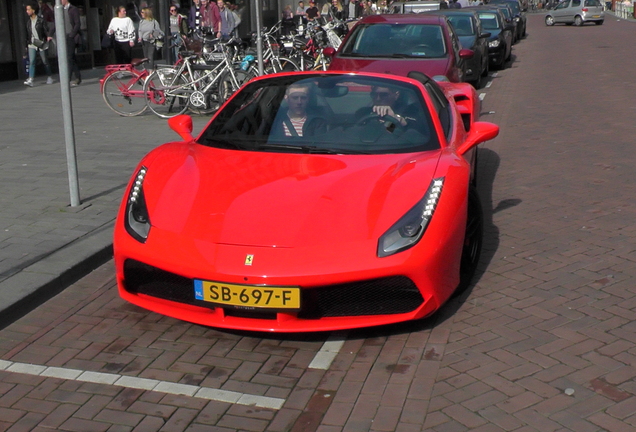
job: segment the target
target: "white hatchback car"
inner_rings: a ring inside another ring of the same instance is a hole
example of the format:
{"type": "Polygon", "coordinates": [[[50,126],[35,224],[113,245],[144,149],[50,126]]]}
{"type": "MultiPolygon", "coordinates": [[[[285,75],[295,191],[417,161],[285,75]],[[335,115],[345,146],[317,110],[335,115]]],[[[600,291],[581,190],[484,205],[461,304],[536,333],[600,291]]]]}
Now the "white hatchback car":
{"type": "Polygon", "coordinates": [[[554,9],[548,12],[545,18],[546,25],[551,26],[558,23],[563,23],[567,25],[573,25],[580,26],[587,22],[593,22],[597,25],[602,25],[604,21],[604,13],[603,8],[599,0],[564,0],[557,5],[554,9]]]}

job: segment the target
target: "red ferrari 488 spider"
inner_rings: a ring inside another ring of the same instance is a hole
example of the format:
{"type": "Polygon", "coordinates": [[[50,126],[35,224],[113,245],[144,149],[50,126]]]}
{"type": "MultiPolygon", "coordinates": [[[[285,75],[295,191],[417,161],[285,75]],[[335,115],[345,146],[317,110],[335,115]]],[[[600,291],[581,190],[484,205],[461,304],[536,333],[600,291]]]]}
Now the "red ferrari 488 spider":
{"type": "Polygon", "coordinates": [[[329,72],[280,73],[252,80],[236,93],[214,116],[197,138],[192,136],[192,118],[182,115],[168,120],[170,125],[184,140],[161,145],[142,159],[128,186],[116,221],[114,248],[119,293],[125,300],[158,313],[207,326],[258,331],[299,332],[356,328],[417,319],[433,314],[459,287],[468,285],[478,261],[482,240],[482,209],[475,188],[474,170],[477,145],[498,135],[498,125],[478,121],[480,103],[472,86],[463,83],[435,82],[419,72],[404,78],[385,74],[329,72]]]}

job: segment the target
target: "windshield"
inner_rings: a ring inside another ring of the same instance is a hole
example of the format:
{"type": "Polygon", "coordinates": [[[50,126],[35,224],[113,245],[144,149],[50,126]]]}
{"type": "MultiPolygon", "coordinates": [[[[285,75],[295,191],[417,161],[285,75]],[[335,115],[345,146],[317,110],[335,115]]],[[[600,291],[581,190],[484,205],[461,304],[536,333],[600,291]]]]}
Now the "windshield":
{"type": "Polygon", "coordinates": [[[397,24],[382,23],[376,24],[358,25],[342,50],[340,55],[346,57],[400,58],[401,57],[428,58],[445,57],[447,50],[443,35],[443,30],[441,26],[437,25],[409,24],[397,24]]]}
{"type": "Polygon", "coordinates": [[[500,9],[506,17],[507,19],[511,19],[512,18],[511,14],[510,9],[509,9],[505,7],[501,7],[500,9]]]}
{"type": "Polygon", "coordinates": [[[482,25],[483,28],[487,30],[491,30],[500,29],[500,27],[496,14],[492,13],[480,13],[479,15],[482,25]]]}
{"type": "Polygon", "coordinates": [[[449,19],[458,36],[471,36],[476,34],[475,29],[473,24],[473,20],[468,16],[448,16],[449,19]]]}
{"type": "Polygon", "coordinates": [[[275,77],[250,83],[234,97],[214,119],[199,138],[199,143],[212,147],[253,151],[329,154],[376,154],[418,152],[440,148],[439,141],[426,105],[418,88],[412,85],[379,78],[345,75],[300,74],[292,76],[275,77]]]}

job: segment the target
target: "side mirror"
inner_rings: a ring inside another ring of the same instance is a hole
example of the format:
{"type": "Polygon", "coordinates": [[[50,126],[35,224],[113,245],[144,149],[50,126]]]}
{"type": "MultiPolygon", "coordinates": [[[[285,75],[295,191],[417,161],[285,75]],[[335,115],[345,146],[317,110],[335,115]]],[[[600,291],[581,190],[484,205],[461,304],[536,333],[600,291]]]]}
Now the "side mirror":
{"type": "Polygon", "coordinates": [[[489,38],[491,37],[491,33],[489,32],[483,32],[478,36],[481,38],[489,38]]]}
{"type": "Polygon", "coordinates": [[[499,126],[493,123],[487,122],[477,122],[473,123],[465,141],[457,150],[458,154],[463,155],[471,149],[481,143],[495,138],[499,133],[499,126]]]}
{"type": "Polygon", "coordinates": [[[332,47],[327,47],[323,49],[323,55],[328,56],[326,57],[332,58],[335,54],[336,50],[332,47]]]}
{"type": "Polygon", "coordinates": [[[461,49],[459,52],[459,57],[463,59],[470,59],[474,57],[474,51],[469,49],[461,49]]]}
{"type": "Polygon", "coordinates": [[[193,126],[192,119],[189,115],[182,114],[168,119],[168,123],[169,127],[179,135],[184,141],[189,142],[195,141],[192,135],[193,126]]]}

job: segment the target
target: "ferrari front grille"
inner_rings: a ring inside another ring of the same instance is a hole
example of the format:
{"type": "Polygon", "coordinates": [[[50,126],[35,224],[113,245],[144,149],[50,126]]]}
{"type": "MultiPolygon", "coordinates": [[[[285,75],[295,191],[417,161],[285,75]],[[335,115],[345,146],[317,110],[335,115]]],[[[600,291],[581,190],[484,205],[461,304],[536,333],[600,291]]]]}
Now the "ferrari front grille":
{"type": "MultiPolygon", "coordinates": [[[[384,278],[318,287],[302,290],[301,309],[297,316],[302,319],[318,319],[328,317],[337,317],[407,313],[415,310],[425,301],[415,285],[409,278],[402,276],[393,276],[384,278]]],[[[130,293],[141,294],[176,302],[206,307],[216,307],[194,298],[194,280],[174,274],[134,260],[126,260],[124,264],[124,289],[130,293]]],[[[250,314],[228,309],[228,314],[249,318],[250,314]]],[[[253,318],[263,318],[262,314],[256,313],[253,318]]]]}

